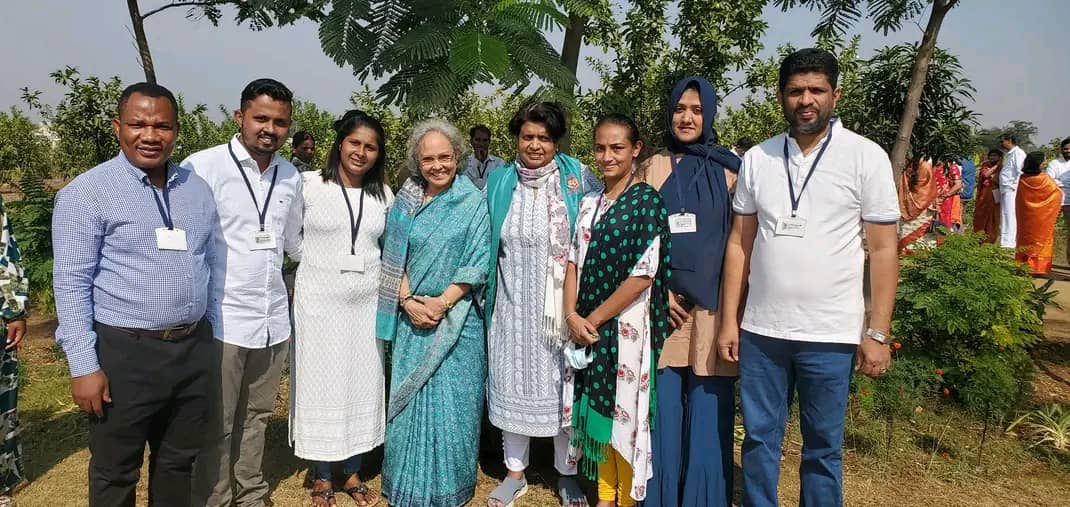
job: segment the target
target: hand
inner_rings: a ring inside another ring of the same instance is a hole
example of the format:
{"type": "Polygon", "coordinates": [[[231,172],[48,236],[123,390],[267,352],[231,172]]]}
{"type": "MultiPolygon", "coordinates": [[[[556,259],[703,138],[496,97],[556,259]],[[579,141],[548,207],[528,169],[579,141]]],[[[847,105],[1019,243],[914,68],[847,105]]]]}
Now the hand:
{"type": "Polygon", "coordinates": [[[722,321],[716,340],[716,346],[721,359],[729,362],[736,363],[739,359],[739,348],[740,330],[738,324],[729,321],[726,319],[722,321]]]}
{"type": "Polygon", "coordinates": [[[419,329],[430,329],[438,325],[439,319],[436,313],[434,313],[425,305],[414,298],[409,300],[404,304],[403,308],[412,322],[413,326],[419,329]]]}
{"type": "Polygon", "coordinates": [[[676,329],[682,327],[689,317],[689,312],[684,307],[679,304],[676,294],[670,291],[669,296],[669,313],[671,328],[676,329]]]}
{"type": "Polygon", "coordinates": [[[570,338],[575,342],[581,345],[590,345],[598,342],[598,330],[591,322],[577,314],[573,313],[567,320],[567,324],[569,329],[570,338]]]}
{"type": "Polygon", "coordinates": [[[872,378],[876,378],[884,374],[887,370],[891,361],[891,352],[889,346],[867,337],[864,337],[857,350],[855,370],[863,374],[872,378]]]}
{"type": "Polygon", "coordinates": [[[7,327],[6,342],[5,350],[9,350],[16,347],[21,351],[21,343],[26,331],[26,321],[22,319],[7,322],[6,327],[7,327]]]}
{"type": "Polygon", "coordinates": [[[81,410],[87,413],[102,417],[104,413],[104,404],[113,402],[110,396],[109,382],[102,369],[89,374],[72,378],[71,385],[72,397],[81,410]]]}
{"type": "Polygon", "coordinates": [[[444,302],[442,296],[435,297],[415,296],[412,298],[425,306],[425,307],[429,309],[432,315],[436,316],[436,322],[442,319],[448,311],[444,302]]]}

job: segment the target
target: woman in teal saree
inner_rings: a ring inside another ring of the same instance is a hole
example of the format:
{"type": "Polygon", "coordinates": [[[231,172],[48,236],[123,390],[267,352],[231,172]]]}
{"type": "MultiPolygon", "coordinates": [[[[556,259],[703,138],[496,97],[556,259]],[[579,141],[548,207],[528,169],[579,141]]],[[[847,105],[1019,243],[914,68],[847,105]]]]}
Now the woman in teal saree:
{"type": "Polygon", "coordinates": [[[455,507],[471,500],[476,485],[479,435],[486,371],[483,321],[478,315],[473,301],[485,284],[489,262],[489,219],[484,195],[466,178],[456,178],[458,162],[464,159],[464,140],[454,126],[436,119],[417,125],[409,141],[410,178],[403,185],[388,214],[382,263],[382,279],[376,327],[379,339],[393,342],[383,473],[383,492],[391,505],[410,507],[455,507]]]}

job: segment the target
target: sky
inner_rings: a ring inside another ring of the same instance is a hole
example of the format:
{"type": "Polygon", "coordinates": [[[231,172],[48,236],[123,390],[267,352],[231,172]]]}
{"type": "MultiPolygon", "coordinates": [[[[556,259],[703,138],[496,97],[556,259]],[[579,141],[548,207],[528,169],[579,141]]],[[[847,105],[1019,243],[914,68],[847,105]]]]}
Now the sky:
{"type": "MultiPolygon", "coordinates": [[[[1002,126],[1015,119],[1033,122],[1038,128],[1037,143],[1070,136],[1070,100],[1063,94],[1070,85],[1070,66],[1067,62],[1068,29],[1061,23],[1070,17],[1070,0],[965,0],[946,17],[938,44],[957,56],[976,89],[974,107],[982,126],[1002,126]]],[[[233,24],[231,11],[218,28],[206,20],[188,20],[183,9],[175,8],[148,18],[146,28],[159,82],[185,97],[186,103],[206,103],[213,112],[218,104],[236,108],[242,86],[257,77],[273,77],[287,84],[300,98],[337,113],[344,111],[353,90],[364,87],[349,69],[340,68],[322,53],[315,24],[307,21],[293,26],[256,32],[233,24]]],[[[143,79],[125,2],[118,0],[36,0],[32,2],[6,2],[4,27],[0,32],[0,47],[8,48],[4,56],[4,72],[0,73],[0,108],[25,107],[20,98],[22,87],[43,91],[45,103],[55,103],[63,92],[49,79],[49,73],[68,65],[77,66],[83,75],[118,76],[127,84],[143,79]]],[[[762,40],[765,47],[758,57],[770,57],[779,45],[809,46],[817,14],[796,9],[787,14],[768,7],[763,17],[769,25],[762,40]]],[[[868,57],[881,46],[920,40],[924,18],[888,36],[874,31],[868,19],[858,22],[853,32],[861,35],[861,57],[868,57]]],[[[584,89],[598,88],[598,78],[580,59],[579,82],[584,89]]],[[[585,47],[580,57],[608,58],[597,48],[585,47]]],[[[142,12],[168,2],[164,0],[140,0],[142,12]]],[[[740,91],[725,99],[726,104],[738,104],[746,97],[740,91]]],[[[547,36],[555,47],[560,47],[561,31],[547,36]]]]}

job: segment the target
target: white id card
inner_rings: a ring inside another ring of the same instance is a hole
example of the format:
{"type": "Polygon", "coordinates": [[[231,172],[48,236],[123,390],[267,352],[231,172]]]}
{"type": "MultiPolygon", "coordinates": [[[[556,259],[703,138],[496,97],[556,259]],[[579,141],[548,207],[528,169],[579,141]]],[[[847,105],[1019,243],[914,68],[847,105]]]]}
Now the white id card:
{"type": "Polygon", "coordinates": [[[775,231],[775,235],[779,236],[804,237],[806,228],[806,219],[795,217],[780,217],[777,222],[775,231]]]}
{"type": "Polygon", "coordinates": [[[341,272],[349,272],[364,273],[365,269],[365,261],[364,257],[356,255],[350,255],[348,254],[343,256],[341,264],[341,272]]]}
{"type": "Polygon", "coordinates": [[[269,228],[268,230],[262,231],[257,230],[252,233],[250,247],[251,250],[276,250],[276,238],[273,232],[269,228]]]}
{"type": "Polygon", "coordinates": [[[669,216],[670,231],[672,234],[687,233],[693,233],[697,231],[697,223],[696,216],[692,213],[685,213],[681,212],[669,216]]]}
{"type": "Polygon", "coordinates": [[[185,231],[180,229],[169,229],[165,227],[155,229],[158,249],[162,250],[187,251],[188,249],[185,231]]]}

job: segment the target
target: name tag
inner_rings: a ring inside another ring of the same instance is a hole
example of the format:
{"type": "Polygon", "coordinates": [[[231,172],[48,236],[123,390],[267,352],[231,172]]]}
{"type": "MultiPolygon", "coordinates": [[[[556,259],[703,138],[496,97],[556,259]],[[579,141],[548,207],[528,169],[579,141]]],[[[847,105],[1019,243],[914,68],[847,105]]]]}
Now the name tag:
{"type": "Polygon", "coordinates": [[[353,255],[348,254],[342,257],[341,268],[341,272],[349,272],[364,273],[365,269],[365,260],[363,256],[353,255]]]}
{"type": "Polygon", "coordinates": [[[157,243],[158,249],[162,250],[183,251],[187,251],[188,249],[185,231],[180,229],[169,229],[165,227],[155,229],[157,243]]]}
{"type": "Polygon", "coordinates": [[[691,213],[678,213],[669,216],[670,231],[672,234],[687,233],[693,233],[697,231],[697,220],[695,215],[691,213]]]}
{"type": "Polygon", "coordinates": [[[804,237],[806,229],[806,219],[795,217],[780,217],[777,222],[775,232],[776,236],[804,237]]]}
{"type": "Polygon", "coordinates": [[[250,249],[255,251],[258,250],[275,250],[277,245],[275,234],[269,229],[263,231],[258,230],[252,233],[250,249]]]}

